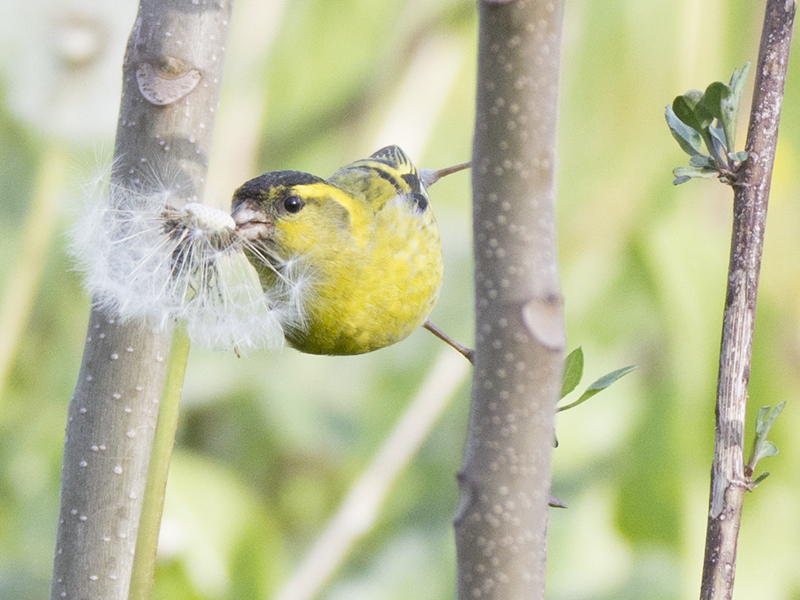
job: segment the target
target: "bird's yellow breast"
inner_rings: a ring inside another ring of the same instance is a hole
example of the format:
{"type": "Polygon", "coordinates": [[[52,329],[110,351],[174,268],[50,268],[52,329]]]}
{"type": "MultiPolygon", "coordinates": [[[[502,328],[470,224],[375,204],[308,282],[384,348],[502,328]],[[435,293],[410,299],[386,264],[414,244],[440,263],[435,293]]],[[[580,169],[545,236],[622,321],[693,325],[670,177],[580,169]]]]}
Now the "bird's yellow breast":
{"type": "Polygon", "coordinates": [[[288,239],[305,239],[304,248],[296,254],[297,270],[307,278],[303,301],[306,318],[302,326],[287,329],[286,336],[291,345],[304,352],[318,354],[357,354],[374,350],[404,339],[428,317],[437,299],[443,270],[438,229],[431,209],[419,214],[400,196],[391,198],[372,218],[361,218],[370,209],[363,204],[349,207],[350,222],[345,226],[335,220],[324,226],[306,220],[276,225],[275,243],[289,245],[288,239]]]}

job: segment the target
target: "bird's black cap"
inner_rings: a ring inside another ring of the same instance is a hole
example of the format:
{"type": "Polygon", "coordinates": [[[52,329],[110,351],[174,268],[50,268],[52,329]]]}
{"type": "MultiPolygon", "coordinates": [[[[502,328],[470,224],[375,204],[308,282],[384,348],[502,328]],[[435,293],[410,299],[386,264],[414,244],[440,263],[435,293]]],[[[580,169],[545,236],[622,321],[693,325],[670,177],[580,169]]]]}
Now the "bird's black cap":
{"type": "Polygon", "coordinates": [[[234,201],[249,198],[256,198],[260,197],[262,191],[272,188],[281,187],[289,187],[297,185],[310,184],[324,182],[322,178],[305,172],[290,170],[280,170],[267,172],[246,182],[235,191],[234,196],[234,201]]]}

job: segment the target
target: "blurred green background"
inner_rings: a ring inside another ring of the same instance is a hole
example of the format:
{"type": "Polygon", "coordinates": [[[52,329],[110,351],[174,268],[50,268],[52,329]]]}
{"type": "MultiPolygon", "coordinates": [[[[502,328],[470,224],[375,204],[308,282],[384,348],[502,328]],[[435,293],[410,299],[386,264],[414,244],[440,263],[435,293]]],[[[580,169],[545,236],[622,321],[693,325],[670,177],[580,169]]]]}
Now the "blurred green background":
{"type": "MultiPolygon", "coordinates": [[[[756,56],[764,2],[708,0],[577,0],[567,3],[563,43],[558,210],[560,260],[570,348],[581,345],[587,355],[586,383],[615,368],[636,363],[639,369],[587,404],[559,416],[552,492],[570,507],[550,513],[548,597],[554,599],[665,599],[698,597],[713,437],[713,402],[731,223],[731,191],[711,180],[671,186],[671,168],[687,162],[668,132],[662,110],[678,93],[722,79],[756,56]]],[[[58,483],[66,407],[79,367],[89,303],[65,250],[68,226],[81,204],[80,185],[107,162],[113,143],[123,50],[137,7],[128,0],[11,0],[0,5],[0,298],[3,309],[0,356],[11,357],[0,394],[0,598],[37,599],[47,595],[56,527],[58,483]],[[24,300],[25,277],[37,277],[37,251],[43,255],[41,282],[31,301],[24,300]],[[12,349],[13,325],[20,325],[19,343],[12,349]]],[[[334,358],[259,352],[239,360],[232,354],[192,349],[165,514],[155,599],[270,598],[280,589],[423,381],[437,355],[450,350],[421,330],[399,345],[362,357],[334,358]]],[[[208,189],[208,201],[224,206],[236,185],[262,171],[290,167],[324,175],[389,143],[399,143],[421,167],[439,167],[469,159],[474,108],[476,9],[466,0],[236,0],[208,189]]],[[[737,598],[800,599],[800,418],[794,400],[800,381],[800,213],[796,173],[800,148],[800,63],[795,55],[790,64],[767,230],[751,377],[748,443],[757,406],[789,401],[771,436],[782,452],[759,466],[774,473],[746,500],[737,567],[737,598]]],[[[378,520],[319,596],[326,599],[444,599],[454,597],[453,515],[469,393],[466,381],[391,492],[378,520]]],[[[431,196],[443,236],[446,276],[433,321],[466,344],[472,340],[470,178],[461,173],[436,184],[431,196]]],[[[739,145],[743,144],[747,117],[741,117],[739,145]]]]}

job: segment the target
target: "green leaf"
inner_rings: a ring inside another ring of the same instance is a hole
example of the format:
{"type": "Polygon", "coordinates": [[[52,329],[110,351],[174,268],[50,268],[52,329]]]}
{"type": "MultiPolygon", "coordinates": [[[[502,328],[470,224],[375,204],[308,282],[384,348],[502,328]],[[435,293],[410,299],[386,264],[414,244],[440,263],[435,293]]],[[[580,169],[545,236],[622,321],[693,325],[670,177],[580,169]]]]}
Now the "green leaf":
{"type": "Polygon", "coordinates": [[[681,121],[701,134],[712,122],[714,117],[702,103],[703,95],[699,90],[689,90],[684,94],[675,98],[672,107],[676,115],[681,121]]]}
{"type": "Polygon", "coordinates": [[[577,387],[583,375],[584,365],[584,354],[580,346],[574,350],[565,358],[563,372],[561,393],[559,399],[563,398],[577,387]]]}
{"type": "Polygon", "coordinates": [[[691,157],[688,164],[692,167],[701,168],[706,167],[704,168],[712,169],[716,171],[717,166],[716,162],[709,156],[702,154],[698,154],[691,157]]]}
{"type": "Polygon", "coordinates": [[[672,110],[679,120],[689,127],[699,132],[701,128],[700,124],[694,113],[694,108],[697,103],[689,94],[693,91],[691,90],[683,95],[675,98],[672,104],[672,110]]]}
{"type": "Polygon", "coordinates": [[[619,379],[637,368],[635,364],[618,369],[603,376],[591,384],[587,389],[586,393],[592,392],[597,393],[607,388],[619,379]]]}
{"type": "Polygon", "coordinates": [[[770,457],[778,454],[779,450],[773,443],[767,440],[764,440],[760,447],[755,459],[756,463],[763,458],[770,457]]]}
{"type": "Polygon", "coordinates": [[[761,406],[757,414],[755,427],[756,435],[759,436],[763,434],[764,430],[764,422],[768,415],[771,411],[772,407],[768,405],[766,406],[761,406]]]}
{"type": "Polygon", "coordinates": [[[673,174],[675,177],[672,184],[676,185],[683,183],[691,178],[701,178],[710,179],[718,176],[719,172],[715,169],[690,167],[677,167],[673,169],[673,174]]]}
{"type": "Polygon", "coordinates": [[[619,379],[637,368],[634,364],[614,371],[605,375],[592,383],[580,397],[572,403],[558,408],[556,412],[559,412],[573,408],[584,402],[603,390],[607,388],[619,379]]]}
{"type": "Polygon", "coordinates": [[[766,437],[772,425],[785,406],[786,402],[784,401],[773,407],[769,406],[762,406],[758,412],[756,422],[756,434],[760,436],[766,437]]]}
{"type": "Polygon", "coordinates": [[[771,427],[785,406],[785,401],[773,406],[762,406],[757,413],[753,446],[746,466],[751,474],[760,459],[767,457],[772,456],[778,453],[777,447],[766,439],[771,427]]]}
{"type": "Polygon", "coordinates": [[[750,65],[749,61],[744,64],[744,65],[741,71],[735,70],[731,77],[729,84],[729,88],[731,89],[733,96],[733,100],[737,108],[741,103],[741,99],[743,91],[750,65]]]}
{"type": "Polygon", "coordinates": [[[750,487],[754,488],[770,475],[770,472],[764,472],[751,482],[750,487]]]}
{"type": "Polygon", "coordinates": [[[721,82],[714,82],[707,87],[703,97],[703,103],[710,113],[721,122],[729,116],[729,101],[733,96],[733,92],[729,86],[721,82]]]}
{"type": "Polygon", "coordinates": [[[711,137],[716,143],[718,148],[723,149],[721,153],[723,155],[727,153],[727,142],[724,131],[721,128],[714,126],[708,128],[708,131],[711,137]]]}
{"type": "Polygon", "coordinates": [[[674,110],[669,106],[665,106],[665,117],[671,133],[683,151],[692,156],[700,153],[702,145],[702,139],[699,133],[694,129],[688,126],[676,116],[674,110]]]}
{"type": "MultiPolygon", "coordinates": [[[[728,86],[731,91],[731,97],[729,101],[733,109],[734,113],[729,126],[731,133],[728,146],[728,151],[735,151],[735,134],[737,126],[739,112],[743,91],[750,65],[749,61],[744,64],[741,72],[735,69],[732,75],[728,86]]],[[[726,132],[729,130],[726,127],[726,132]]]]}
{"type": "Polygon", "coordinates": [[[727,85],[721,82],[714,82],[708,86],[704,96],[704,103],[706,107],[719,121],[724,132],[725,142],[725,147],[732,152],[735,148],[735,131],[737,120],[738,103],[731,88],[727,85]]]}

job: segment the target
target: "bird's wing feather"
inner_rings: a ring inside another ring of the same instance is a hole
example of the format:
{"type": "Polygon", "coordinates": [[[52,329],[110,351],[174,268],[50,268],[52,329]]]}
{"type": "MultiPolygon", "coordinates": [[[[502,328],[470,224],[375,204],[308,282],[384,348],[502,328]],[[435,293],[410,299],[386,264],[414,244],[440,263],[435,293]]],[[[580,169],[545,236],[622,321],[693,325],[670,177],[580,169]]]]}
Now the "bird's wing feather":
{"type": "Polygon", "coordinates": [[[397,146],[389,146],[377,151],[368,158],[354,162],[338,170],[327,181],[348,193],[360,198],[376,213],[391,199],[399,195],[406,197],[412,202],[418,202],[413,197],[416,193],[425,196],[424,188],[421,184],[417,170],[406,154],[397,146]]]}

